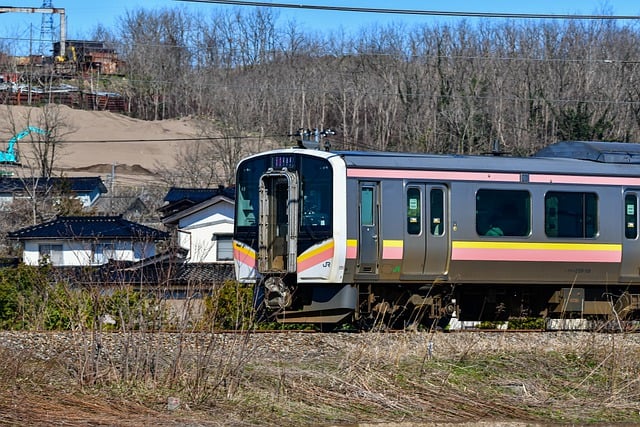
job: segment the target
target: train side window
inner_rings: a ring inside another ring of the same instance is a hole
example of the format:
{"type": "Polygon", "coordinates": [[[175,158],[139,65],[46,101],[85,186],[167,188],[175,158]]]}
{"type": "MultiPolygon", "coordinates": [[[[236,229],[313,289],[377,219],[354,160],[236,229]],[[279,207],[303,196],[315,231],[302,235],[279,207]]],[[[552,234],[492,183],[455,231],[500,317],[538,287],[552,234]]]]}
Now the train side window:
{"type": "Polygon", "coordinates": [[[598,205],[596,193],[574,192],[548,192],[545,196],[545,232],[548,237],[591,238],[595,237],[598,231],[597,226],[598,217],[597,215],[598,205]]]}
{"type": "Polygon", "coordinates": [[[361,225],[366,226],[374,226],[374,189],[371,187],[361,187],[360,214],[360,219],[361,225]]]}
{"type": "Polygon", "coordinates": [[[530,195],[528,191],[518,190],[503,190],[481,189],[476,194],[476,231],[478,235],[495,237],[504,236],[526,236],[530,233],[531,225],[531,206],[530,195]]]}
{"type": "Polygon", "coordinates": [[[419,235],[421,232],[422,213],[421,192],[419,188],[415,187],[407,187],[407,233],[413,235],[419,235]]]}
{"type": "Polygon", "coordinates": [[[430,196],[430,230],[432,235],[436,236],[440,236],[444,234],[444,192],[441,188],[431,189],[430,196]]]}
{"type": "Polygon", "coordinates": [[[638,223],[637,217],[638,207],[638,202],[636,194],[627,194],[625,197],[625,237],[628,239],[636,239],[638,236],[638,229],[637,231],[638,223]]]}

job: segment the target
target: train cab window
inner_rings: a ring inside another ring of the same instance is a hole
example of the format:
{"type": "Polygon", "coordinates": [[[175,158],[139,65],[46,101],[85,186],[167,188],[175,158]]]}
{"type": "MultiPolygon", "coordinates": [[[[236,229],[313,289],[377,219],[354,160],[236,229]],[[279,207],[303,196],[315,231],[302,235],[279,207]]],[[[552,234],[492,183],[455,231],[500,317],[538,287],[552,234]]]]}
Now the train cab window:
{"type": "Polygon", "coordinates": [[[301,216],[300,227],[300,238],[310,238],[314,240],[327,238],[331,231],[332,227],[332,217],[333,205],[332,200],[333,190],[331,166],[326,160],[308,157],[304,157],[299,160],[300,192],[300,200],[299,207],[301,216]]]}
{"type": "Polygon", "coordinates": [[[482,189],[476,193],[476,231],[478,235],[495,237],[506,236],[525,236],[529,235],[531,228],[531,208],[530,195],[528,191],[516,190],[504,190],[482,189]]]}
{"type": "Polygon", "coordinates": [[[261,158],[246,161],[241,164],[239,168],[236,183],[237,192],[236,197],[235,215],[237,227],[244,228],[257,226],[259,203],[259,183],[260,177],[266,169],[266,159],[261,158]]]}
{"type": "Polygon", "coordinates": [[[444,234],[444,192],[442,188],[431,189],[430,196],[430,230],[432,235],[436,236],[440,236],[444,234]]]}
{"type": "Polygon", "coordinates": [[[597,234],[597,224],[598,220],[597,213],[598,206],[596,193],[574,192],[548,192],[545,196],[545,232],[548,237],[581,238],[594,238],[597,234]]]}
{"type": "Polygon", "coordinates": [[[421,233],[422,213],[421,190],[416,187],[409,187],[407,190],[407,233],[413,235],[418,235],[421,233]]]}
{"type": "Polygon", "coordinates": [[[636,239],[638,236],[638,202],[636,194],[627,194],[625,197],[625,237],[628,239],[636,239]]]}

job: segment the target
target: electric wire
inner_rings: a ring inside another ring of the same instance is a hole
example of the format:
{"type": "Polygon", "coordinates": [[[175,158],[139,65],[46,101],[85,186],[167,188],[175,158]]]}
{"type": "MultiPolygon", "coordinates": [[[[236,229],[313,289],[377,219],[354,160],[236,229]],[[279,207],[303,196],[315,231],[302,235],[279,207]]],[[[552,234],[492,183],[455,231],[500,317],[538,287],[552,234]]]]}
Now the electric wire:
{"type": "MultiPolygon", "coordinates": [[[[144,142],[142,143],[156,142],[160,143],[182,141],[196,142],[203,141],[229,141],[238,142],[242,140],[259,140],[275,138],[287,138],[290,136],[286,134],[274,134],[270,135],[250,136],[216,137],[170,138],[161,139],[157,138],[141,139],[111,139],[89,140],[59,140],[51,141],[51,143],[60,144],[76,144],[129,143],[144,142]]],[[[28,143],[44,143],[48,141],[39,139],[35,135],[31,140],[27,139],[20,140],[21,144],[28,143]]]]}
{"type": "Polygon", "coordinates": [[[229,0],[173,0],[179,2],[221,4],[235,6],[244,6],[277,8],[300,9],[323,11],[353,12],[358,13],[389,14],[427,16],[462,17],[481,18],[533,19],[590,20],[636,20],[640,19],[640,15],[614,15],[592,14],[554,14],[520,13],[481,12],[447,11],[407,9],[367,8],[343,6],[334,6],[303,4],[279,3],[251,1],[229,0]]]}

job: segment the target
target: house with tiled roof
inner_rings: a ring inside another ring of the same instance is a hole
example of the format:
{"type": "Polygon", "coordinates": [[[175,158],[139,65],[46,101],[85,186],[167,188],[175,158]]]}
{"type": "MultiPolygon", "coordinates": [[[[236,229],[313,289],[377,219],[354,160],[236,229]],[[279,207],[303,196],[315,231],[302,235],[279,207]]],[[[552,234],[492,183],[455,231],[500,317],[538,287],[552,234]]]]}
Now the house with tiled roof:
{"type": "Polygon", "coordinates": [[[195,188],[173,187],[170,188],[163,200],[165,204],[157,210],[165,217],[184,210],[205,201],[217,196],[223,196],[231,200],[235,200],[235,188],[231,187],[218,186],[217,188],[195,188]]]}
{"type": "Polygon", "coordinates": [[[178,246],[186,252],[186,260],[190,263],[232,263],[233,257],[232,243],[235,196],[235,188],[218,187],[214,189],[197,189],[171,188],[164,200],[166,204],[158,210],[163,214],[162,221],[165,226],[172,231],[178,246]]]}
{"type": "Polygon", "coordinates": [[[31,198],[34,196],[51,195],[55,197],[55,195],[69,194],[78,199],[84,208],[88,208],[94,205],[101,195],[107,193],[107,189],[100,177],[26,177],[22,178],[14,177],[0,177],[0,209],[7,209],[11,203],[17,199],[26,198],[31,198]]]}
{"type": "Polygon", "coordinates": [[[8,233],[7,239],[21,243],[23,250],[22,262],[28,265],[37,265],[45,260],[56,266],[97,266],[105,264],[111,260],[137,262],[156,255],[156,247],[159,242],[167,240],[170,236],[166,232],[129,221],[120,216],[62,216],[37,225],[27,227],[8,233]]]}
{"type": "Polygon", "coordinates": [[[164,199],[165,205],[158,210],[162,217],[163,224],[169,231],[175,246],[173,252],[176,256],[168,263],[164,262],[155,265],[163,267],[146,266],[142,272],[147,279],[157,272],[165,272],[170,269],[169,281],[170,285],[165,287],[165,298],[171,305],[179,318],[185,318],[184,313],[196,311],[200,312],[204,309],[202,296],[211,295],[215,288],[227,281],[235,278],[233,263],[233,250],[232,245],[235,196],[235,188],[220,187],[211,189],[187,188],[171,188],[164,199]]]}
{"type": "Polygon", "coordinates": [[[112,195],[100,197],[91,209],[98,215],[120,215],[129,220],[139,222],[143,222],[151,218],[155,219],[158,215],[154,215],[154,211],[149,208],[138,196],[117,196],[112,195]]]}
{"type": "Polygon", "coordinates": [[[220,188],[206,191],[174,190],[166,199],[163,222],[170,232],[165,232],[127,220],[120,216],[63,217],[8,233],[8,238],[21,244],[23,248],[22,263],[36,266],[44,260],[59,268],[52,270],[52,281],[62,281],[82,286],[99,286],[106,289],[118,286],[135,284],[136,289],[158,292],[171,309],[175,319],[195,318],[204,311],[204,296],[211,295],[217,286],[235,277],[232,258],[233,214],[235,192],[231,189],[220,188]],[[158,250],[159,242],[163,242],[163,251],[158,250]]]}

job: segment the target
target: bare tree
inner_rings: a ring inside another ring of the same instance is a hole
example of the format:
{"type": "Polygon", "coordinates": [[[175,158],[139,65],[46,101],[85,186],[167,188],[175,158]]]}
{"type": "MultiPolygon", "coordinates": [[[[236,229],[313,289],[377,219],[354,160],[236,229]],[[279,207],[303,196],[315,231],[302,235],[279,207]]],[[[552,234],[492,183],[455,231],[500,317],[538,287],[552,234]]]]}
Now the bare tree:
{"type": "Polygon", "coordinates": [[[17,215],[18,218],[29,218],[29,223],[34,224],[57,213],[57,207],[64,205],[66,209],[73,209],[73,203],[67,203],[59,204],[60,197],[68,198],[68,192],[61,188],[54,188],[51,179],[54,174],[55,164],[61,154],[62,139],[73,131],[68,123],[61,107],[53,104],[49,104],[41,108],[30,108],[26,110],[20,110],[23,114],[16,114],[12,107],[7,106],[8,130],[14,136],[25,129],[36,128],[41,132],[31,132],[19,142],[20,148],[16,148],[20,153],[20,165],[12,169],[20,179],[22,183],[21,190],[14,194],[16,201],[14,207],[17,212],[27,209],[28,215],[17,215]]]}
{"type": "MultiPolygon", "coordinates": [[[[343,139],[339,146],[346,148],[474,153],[488,152],[496,139],[512,154],[526,155],[560,138],[586,137],[607,140],[640,140],[640,113],[637,84],[640,79],[640,34],[637,27],[608,21],[525,22],[467,22],[409,27],[398,24],[368,27],[356,35],[333,33],[323,37],[300,28],[294,21],[279,27],[272,9],[258,9],[247,14],[240,10],[216,12],[209,17],[194,17],[181,10],[137,11],[128,13],[122,20],[118,41],[129,68],[124,92],[131,101],[131,110],[138,118],[155,119],[193,115],[212,125],[219,133],[208,130],[202,136],[215,135],[209,142],[179,155],[188,164],[210,158],[208,146],[224,146],[219,151],[232,156],[224,162],[231,165],[237,153],[230,147],[248,135],[283,135],[301,128],[338,127],[343,139]]],[[[228,179],[229,171],[204,167],[195,172],[178,173],[171,179],[205,183],[228,179]]]]}
{"type": "MultiPolygon", "coordinates": [[[[235,181],[235,167],[242,158],[250,154],[260,151],[260,147],[265,147],[265,142],[261,135],[249,139],[246,132],[241,126],[241,117],[237,114],[229,117],[230,122],[235,119],[236,122],[226,123],[221,126],[216,126],[212,121],[206,120],[200,121],[199,125],[202,135],[210,136],[216,134],[216,129],[220,129],[221,137],[210,139],[208,143],[208,151],[211,157],[216,160],[210,164],[214,168],[213,173],[219,183],[225,185],[232,185],[235,181]]],[[[235,113],[240,113],[236,109],[235,113]]]]}
{"type": "Polygon", "coordinates": [[[62,154],[63,148],[63,139],[75,130],[70,127],[63,111],[63,107],[55,104],[48,104],[41,108],[39,116],[34,117],[36,126],[45,131],[45,134],[36,134],[37,138],[33,139],[33,147],[34,159],[38,175],[45,178],[49,178],[53,176],[54,168],[55,164],[62,154]]]}
{"type": "Polygon", "coordinates": [[[121,37],[123,41],[123,55],[127,65],[127,74],[130,84],[126,92],[132,100],[133,108],[139,116],[145,119],[155,120],[178,116],[185,113],[183,107],[186,101],[185,94],[190,93],[188,88],[191,62],[191,53],[187,46],[192,22],[196,22],[197,18],[177,9],[153,12],[140,9],[134,12],[129,12],[121,22],[121,37]]]}
{"type": "Polygon", "coordinates": [[[233,185],[235,178],[235,166],[245,156],[274,146],[272,142],[266,140],[261,136],[249,136],[238,130],[228,125],[215,124],[210,120],[200,119],[198,123],[201,140],[194,144],[185,145],[177,152],[175,165],[157,165],[156,173],[170,186],[179,186],[193,188],[212,188],[222,185],[228,186],[233,185]]]}
{"type": "Polygon", "coordinates": [[[168,186],[194,188],[208,188],[217,186],[221,183],[217,168],[217,159],[214,154],[208,143],[204,141],[198,141],[198,142],[180,147],[175,157],[175,164],[171,165],[161,164],[156,164],[156,172],[168,186]]]}

